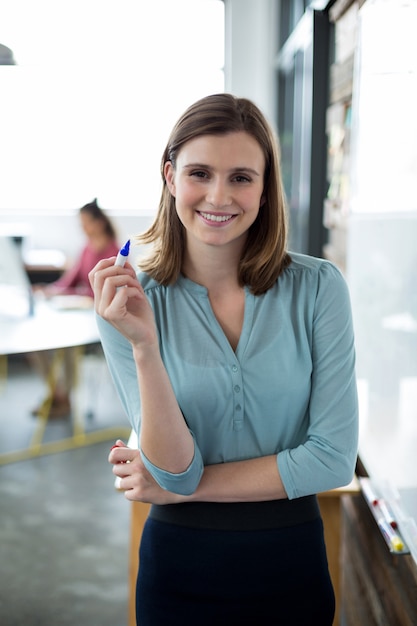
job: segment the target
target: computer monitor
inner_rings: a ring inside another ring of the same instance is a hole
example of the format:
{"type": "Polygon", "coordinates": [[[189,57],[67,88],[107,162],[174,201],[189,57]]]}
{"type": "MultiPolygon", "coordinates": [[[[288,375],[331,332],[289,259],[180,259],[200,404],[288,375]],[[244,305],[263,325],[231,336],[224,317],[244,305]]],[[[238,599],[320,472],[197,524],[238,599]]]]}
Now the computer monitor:
{"type": "Polygon", "coordinates": [[[19,247],[14,241],[12,237],[6,236],[0,236],[0,316],[10,318],[19,318],[28,316],[33,314],[33,298],[31,284],[23,263],[19,247]]]}

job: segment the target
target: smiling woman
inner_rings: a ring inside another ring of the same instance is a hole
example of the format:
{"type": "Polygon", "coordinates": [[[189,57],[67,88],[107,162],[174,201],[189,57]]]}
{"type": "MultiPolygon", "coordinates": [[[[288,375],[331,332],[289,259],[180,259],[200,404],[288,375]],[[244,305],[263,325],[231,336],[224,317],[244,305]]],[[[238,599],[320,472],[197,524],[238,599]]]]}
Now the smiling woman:
{"type": "Polygon", "coordinates": [[[17,66],[0,67],[0,89],[2,98],[0,170],[2,174],[1,212],[73,210],[85,202],[85,198],[97,197],[107,209],[152,213],[157,205],[160,188],[156,165],[165,139],[172,124],[186,105],[197,97],[224,90],[224,5],[220,0],[154,0],[147,2],[107,0],[76,0],[66,3],[49,0],[2,0],[0,8],[0,42],[12,50],[17,66]],[[175,31],[175,73],[166,72],[166,42],[171,40],[175,31]]]}
{"type": "Polygon", "coordinates": [[[334,597],[327,563],[322,524],[315,494],[350,482],[357,453],[357,406],[354,367],[354,345],[348,290],[339,270],[329,262],[287,252],[286,210],[275,135],[259,108],[250,100],[223,93],[206,96],[190,106],[175,124],[161,158],[162,189],[158,215],[138,240],[154,244],[136,271],[131,263],[115,268],[113,259],[103,259],[90,273],[103,349],[122,403],[138,438],[139,451],[118,441],[108,457],[126,498],[152,504],[141,539],[136,601],[137,623],[141,626],[160,624],[191,626],[262,624],[329,626],[333,623],[334,597]]]}

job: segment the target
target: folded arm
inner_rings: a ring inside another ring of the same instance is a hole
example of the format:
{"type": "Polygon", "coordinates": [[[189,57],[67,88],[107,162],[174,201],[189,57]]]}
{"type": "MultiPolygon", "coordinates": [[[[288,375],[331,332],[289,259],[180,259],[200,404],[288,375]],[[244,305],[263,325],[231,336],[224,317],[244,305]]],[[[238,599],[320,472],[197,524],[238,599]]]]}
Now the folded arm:
{"type": "Polygon", "coordinates": [[[155,504],[166,504],[203,501],[208,502],[236,502],[273,500],[287,497],[286,493],[279,475],[275,455],[242,461],[232,462],[206,466],[197,489],[190,495],[181,495],[166,490],[159,486],[145,466],[139,451],[125,447],[120,447],[112,450],[109,456],[109,462],[114,465],[113,473],[121,478],[120,488],[125,491],[125,495],[128,500],[147,502],[155,504]]]}

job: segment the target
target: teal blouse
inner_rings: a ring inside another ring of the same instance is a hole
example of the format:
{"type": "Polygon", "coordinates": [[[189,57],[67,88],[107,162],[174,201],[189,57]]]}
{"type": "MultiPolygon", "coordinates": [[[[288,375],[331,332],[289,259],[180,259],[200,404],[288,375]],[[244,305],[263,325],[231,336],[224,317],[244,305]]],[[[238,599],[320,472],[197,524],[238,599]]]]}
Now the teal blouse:
{"type": "MultiPolygon", "coordinates": [[[[164,287],[142,272],[138,277],[153,308],[159,333],[161,355],[186,422],[194,437],[195,453],[190,466],[182,474],[172,474],[155,466],[142,454],[145,465],[163,488],[183,495],[191,494],[197,487],[205,465],[241,460],[274,454],[285,489],[290,499],[316,493],[347,484],[352,480],[356,461],[358,440],[358,415],[353,328],[348,288],[339,270],[329,261],[292,253],[292,261],[269,291],[260,296],[254,296],[246,288],[243,330],[236,351],[232,349],[213,313],[206,288],[181,276],[173,286],[164,287]]],[[[141,406],[135,366],[129,342],[109,324],[97,316],[104,352],[119,396],[133,428],[140,434],[141,406]]]]}

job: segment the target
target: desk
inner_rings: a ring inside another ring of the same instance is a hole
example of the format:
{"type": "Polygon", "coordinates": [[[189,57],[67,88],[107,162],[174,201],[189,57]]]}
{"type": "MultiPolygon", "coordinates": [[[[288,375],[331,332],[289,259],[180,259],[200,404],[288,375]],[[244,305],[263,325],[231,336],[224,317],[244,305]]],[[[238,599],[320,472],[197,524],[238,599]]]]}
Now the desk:
{"type": "Polygon", "coordinates": [[[31,284],[46,284],[54,282],[60,278],[65,270],[52,266],[43,266],[29,265],[25,264],[25,269],[29,278],[31,284]]]}
{"type": "Polygon", "coordinates": [[[360,488],[358,480],[355,476],[353,480],[349,485],[340,488],[327,491],[318,495],[318,501],[323,521],[325,539],[329,568],[330,573],[334,589],[336,606],[333,626],[339,626],[341,617],[342,597],[342,509],[344,497],[350,495],[358,493],[360,488]]]}
{"type": "Polygon", "coordinates": [[[48,396],[42,408],[29,448],[0,454],[0,464],[23,460],[44,454],[56,452],[129,435],[130,429],[121,427],[101,429],[93,432],[85,433],[83,418],[76,401],[73,410],[73,436],[58,441],[43,443],[43,438],[47,423],[51,404],[57,369],[67,348],[75,348],[77,357],[74,361],[74,372],[75,388],[77,388],[79,360],[86,346],[101,342],[92,308],[75,310],[59,310],[49,302],[36,302],[34,315],[18,319],[0,318],[0,358],[3,363],[3,375],[7,377],[7,356],[54,349],[55,353],[47,380],[48,396]]]}
{"type": "Polygon", "coordinates": [[[67,260],[64,253],[58,250],[43,250],[34,249],[28,250],[24,253],[24,262],[26,271],[32,284],[41,283],[49,283],[55,281],[64,273],[67,268],[67,260]]]}

